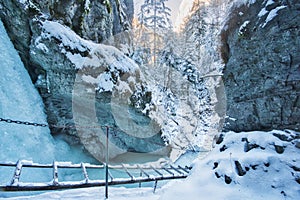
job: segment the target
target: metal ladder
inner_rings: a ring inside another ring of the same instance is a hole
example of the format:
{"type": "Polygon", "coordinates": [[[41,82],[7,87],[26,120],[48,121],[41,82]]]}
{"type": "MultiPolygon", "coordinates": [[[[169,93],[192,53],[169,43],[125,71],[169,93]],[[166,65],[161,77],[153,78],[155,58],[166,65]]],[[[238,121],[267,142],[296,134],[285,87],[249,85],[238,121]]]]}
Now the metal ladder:
{"type": "MultiPolygon", "coordinates": [[[[73,164],[69,162],[59,162],[55,161],[51,164],[39,164],[24,160],[20,160],[15,163],[0,163],[0,167],[13,167],[15,168],[11,183],[4,185],[0,185],[0,190],[5,191],[28,191],[47,190],[70,189],[81,188],[110,185],[118,185],[138,183],[140,188],[143,182],[155,182],[157,185],[157,181],[177,179],[183,179],[187,177],[191,169],[190,167],[186,167],[169,165],[162,167],[154,167],[151,165],[125,165],[125,164],[113,166],[108,166],[108,173],[109,179],[107,183],[106,183],[105,179],[98,179],[94,180],[90,179],[87,169],[94,169],[99,170],[99,174],[101,174],[101,170],[105,170],[105,165],[96,165],[88,163],[73,164]],[[52,169],[53,174],[51,182],[21,182],[20,179],[23,168],[31,168],[35,169],[44,168],[52,169]],[[67,170],[72,169],[80,169],[84,178],[82,180],[70,181],[59,181],[59,171],[62,167],[67,170]],[[113,170],[117,170],[123,174],[123,177],[114,177],[111,171],[113,170]],[[138,174],[138,176],[134,176],[134,174],[138,174]]],[[[103,171],[102,174],[106,172],[103,171]]]]}

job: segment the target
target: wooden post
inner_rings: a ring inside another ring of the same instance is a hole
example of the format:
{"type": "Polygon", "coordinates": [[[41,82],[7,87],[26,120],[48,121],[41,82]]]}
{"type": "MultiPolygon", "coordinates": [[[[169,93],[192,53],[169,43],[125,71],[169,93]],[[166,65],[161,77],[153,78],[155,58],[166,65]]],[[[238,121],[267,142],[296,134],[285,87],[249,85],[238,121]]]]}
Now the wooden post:
{"type": "Polygon", "coordinates": [[[106,126],[106,165],[105,180],[105,198],[108,199],[108,175],[109,177],[108,170],[108,158],[109,154],[108,149],[108,136],[109,128],[110,127],[106,126]]]}

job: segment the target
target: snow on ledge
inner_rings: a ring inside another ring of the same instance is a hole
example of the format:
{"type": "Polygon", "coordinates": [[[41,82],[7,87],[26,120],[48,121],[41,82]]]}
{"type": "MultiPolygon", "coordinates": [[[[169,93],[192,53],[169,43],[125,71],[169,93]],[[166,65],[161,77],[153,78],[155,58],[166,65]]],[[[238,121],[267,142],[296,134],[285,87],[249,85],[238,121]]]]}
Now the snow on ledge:
{"type": "MultiPolygon", "coordinates": [[[[43,33],[42,34],[42,38],[47,39],[55,38],[62,43],[58,46],[61,48],[61,52],[67,56],[77,69],[81,69],[85,62],[96,63],[100,60],[98,59],[92,59],[81,55],[81,53],[85,53],[87,52],[91,54],[95,51],[99,52],[103,57],[103,58],[110,66],[112,68],[126,72],[133,71],[139,68],[132,60],[127,57],[120,51],[115,47],[102,44],[97,44],[92,41],[83,39],[79,36],[72,30],[68,27],[63,25],[58,22],[46,20],[47,21],[42,22],[43,33]]],[[[36,46],[37,46],[46,52],[48,50],[43,48],[43,45],[39,45],[40,39],[36,40],[36,46]]]]}
{"type": "Polygon", "coordinates": [[[268,16],[267,17],[264,24],[263,23],[262,28],[263,28],[272,20],[278,15],[278,11],[287,7],[288,6],[281,6],[277,7],[269,12],[268,16]]]}

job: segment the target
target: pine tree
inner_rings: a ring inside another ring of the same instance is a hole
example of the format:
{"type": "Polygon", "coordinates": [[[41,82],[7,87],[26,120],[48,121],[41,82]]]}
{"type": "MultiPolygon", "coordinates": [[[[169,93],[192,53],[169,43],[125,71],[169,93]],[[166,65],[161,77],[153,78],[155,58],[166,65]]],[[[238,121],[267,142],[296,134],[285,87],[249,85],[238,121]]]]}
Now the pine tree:
{"type": "MultiPolygon", "coordinates": [[[[141,7],[140,14],[139,12],[138,19],[141,27],[143,27],[142,33],[138,36],[141,38],[146,38],[144,37],[150,38],[148,45],[150,47],[153,57],[153,61],[156,66],[156,57],[158,53],[158,49],[163,48],[164,46],[164,39],[165,41],[164,35],[172,29],[172,24],[170,18],[170,14],[171,10],[165,4],[166,0],[145,0],[143,5],[141,7]]],[[[145,40],[141,41],[145,43],[145,40]]]]}
{"type": "Polygon", "coordinates": [[[164,33],[170,29],[172,28],[171,20],[170,19],[170,14],[171,10],[165,4],[166,0],[145,0],[144,4],[141,7],[141,11],[139,15],[139,19],[140,23],[151,29],[155,32],[159,34],[164,33]]]}
{"type": "Polygon", "coordinates": [[[183,31],[185,43],[183,58],[184,56],[190,62],[194,64],[198,64],[199,65],[201,59],[200,50],[201,46],[203,42],[202,40],[202,36],[204,35],[207,30],[207,24],[205,20],[206,15],[207,17],[207,12],[205,7],[202,1],[201,2],[198,0],[199,1],[195,1],[191,11],[193,13],[192,14],[186,21],[184,32],[183,31]]]}

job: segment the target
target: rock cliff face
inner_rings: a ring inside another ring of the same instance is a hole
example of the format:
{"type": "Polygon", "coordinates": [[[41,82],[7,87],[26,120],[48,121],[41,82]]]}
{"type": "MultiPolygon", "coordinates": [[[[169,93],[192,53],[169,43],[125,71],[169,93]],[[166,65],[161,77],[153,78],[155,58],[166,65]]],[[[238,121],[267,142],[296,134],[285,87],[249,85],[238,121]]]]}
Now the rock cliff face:
{"type": "MultiPolygon", "coordinates": [[[[70,143],[80,143],[98,160],[103,161],[105,156],[106,136],[107,129],[109,136],[109,157],[113,158],[126,152],[137,153],[148,153],[169,156],[175,159],[183,152],[205,143],[206,147],[210,148],[212,133],[208,118],[217,117],[211,114],[212,103],[209,97],[210,91],[205,87],[203,79],[197,76],[197,70],[180,59],[173,61],[171,57],[167,60],[170,66],[162,66],[172,68],[173,85],[168,88],[162,84],[151,81],[158,74],[153,74],[144,66],[147,73],[141,72],[141,67],[128,57],[131,53],[131,36],[128,31],[133,13],[133,0],[102,0],[33,1],[20,1],[7,0],[0,2],[0,15],[12,40],[43,99],[47,113],[48,121],[52,134],[60,134],[70,143]]],[[[164,75],[160,68],[156,68],[160,76],[164,75]]]]}
{"type": "Polygon", "coordinates": [[[32,63],[30,57],[30,45],[36,39],[31,36],[40,31],[35,29],[38,28],[31,25],[35,22],[44,20],[55,21],[68,27],[84,39],[91,40],[97,43],[102,42],[113,35],[129,29],[128,28],[133,16],[133,1],[116,0],[69,0],[63,1],[41,0],[15,1],[11,0],[5,1],[1,0],[0,3],[0,16],[6,28],[8,33],[14,44],[17,50],[19,50],[22,59],[34,82],[37,80],[37,76],[40,74],[37,63],[32,63]]]}
{"type": "Polygon", "coordinates": [[[296,0],[268,0],[270,1],[257,0],[256,2],[234,8],[221,35],[223,44],[222,49],[223,58],[226,63],[224,71],[224,80],[227,96],[227,121],[224,129],[238,131],[281,129],[290,129],[299,130],[300,126],[300,59],[299,55],[300,49],[300,3],[296,0]]]}
{"type": "MultiPolygon", "coordinates": [[[[105,128],[100,128],[99,124],[116,127],[110,130],[112,147],[116,147],[109,155],[113,157],[128,150],[140,152],[151,152],[164,147],[164,143],[159,134],[159,129],[147,138],[130,137],[126,140],[123,139],[124,131],[118,128],[116,117],[113,117],[112,104],[123,97],[132,111],[129,117],[140,119],[141,123],[147,123],[150,119],[141,112],[143,108],[138,109],[134,102],[141,98],[151,100],[137,66],[115,48],[97,44],[106,40],[114,34],[127,31],[130,25],[133,14],[133,1],[76,0],[58,1],[43,0],[39,1],[9,1],[0,1],[0,15],[6,27],[8,33],[16,48],[19,52],[24,63],[31,76],[33,82],[39,90],[44,102],[50,127],[53,134],[57,133],[68,135],[65,139],[72,143],[81,141],[93,156],[100,160],[104,157],[103,153],[105,139],[103,139],[105,128]],[[90,113],[81,111],[87,104],[93,107],[98,107],[92,113],[97,114],[97,120],[91,119],[90,113]],[[80,95],[91,101],[77,101],[80,95]],[[139,93],[139,97],[134,101],[129,98],[139,93]],[[113,85],[121,86],[117,88],[112,92],[113,85]],[[113,98],[114,93],[122,96],[113,98]],[[100,81],[105,85],[97,85],[100,81]],[[120,137],[112,137],[116,134],[120,137]],[[83,127],[88,131],[84,132],[83,127]]],[[[125,38],[123,33],[123,41],[130,42],[130,38],[125,38]]]]}

